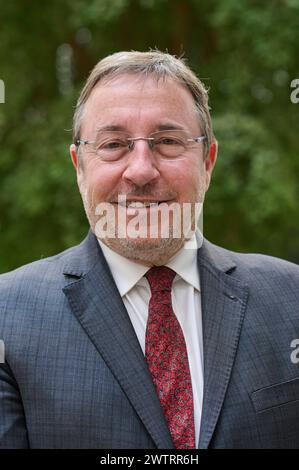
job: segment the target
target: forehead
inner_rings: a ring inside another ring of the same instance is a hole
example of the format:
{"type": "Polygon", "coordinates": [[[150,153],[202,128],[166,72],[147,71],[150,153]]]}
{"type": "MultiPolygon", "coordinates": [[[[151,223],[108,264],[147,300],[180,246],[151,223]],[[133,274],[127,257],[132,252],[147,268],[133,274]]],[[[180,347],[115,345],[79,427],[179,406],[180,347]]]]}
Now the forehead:
{"type": "Polygon", "coordinates": [[[112,79],[103,81],[97,84],[92,91],[85,105],[82,127],[86,130],[92,131],[101,126],[111,125],[122,126],[129,131],[140,130],[148,131],[168,122],[181,127],[187,127],[192,132],[198,132],[199,124],[194,100],[190,92],[186,87],[170,78],[157,79],[151,76],[144,77],[130,74],[126,74],[112,79]]]}

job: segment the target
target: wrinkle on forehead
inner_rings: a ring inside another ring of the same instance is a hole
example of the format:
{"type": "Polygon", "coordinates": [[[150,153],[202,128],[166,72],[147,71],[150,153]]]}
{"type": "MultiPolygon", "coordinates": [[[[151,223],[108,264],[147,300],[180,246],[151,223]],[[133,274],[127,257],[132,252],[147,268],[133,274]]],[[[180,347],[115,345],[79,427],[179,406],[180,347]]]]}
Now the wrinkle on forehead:
{"type": "MultiPolygon", "coordinates": [[[[108,78],[103,80],[96,85],[86,103],[85,115],[82,120],[91,108],[95,107],[95,111],[91,113],[94,117],[98,117],[100,122],[95,122],[95,128],[105,125],[120,125],[126,123],[120,123],[119,120],[125,118],[121,114],[123,108],[128,108],[127,118],[130,120],[130,114],[134,113],[134,118],[136,122],[140,123],[145,116],[150,115],[151,110],[157,114],[157,118],[169,122],[175,115],[174,125],[183,127],[182,116],[188,116],[192,115],[191,119],[194,130],[199,131],[199,122],[197,118],[197,111],[195,102],[191,93],[185,86],[169,77],[158,77],[153,74],[146,76],[132,73],[108,78]],[[103,122],[101,115],[98,110],[101,105],[101,100],[105,101],[104,115],[107,109],[111,108],[111,122],[103,122]],[[168,111],[173,116],[168,116],[168,111]],[[165,116],[162,115],[165,108],[165,116]],[[122,101],[122,97],[127,99],[122,101]],[[98,106],[95,104],[98,100],[98,106]]],[[[163,121],[156,125],[163,125],[163,121]]]]}
{"type": "Polygon", "coordinates": [[[102,87],[107,87],[105,88],[113,87],[118,84],[118,86],[127,85],[128,83],[136,85],[140,90],[140,92],[145,93],[149,83],[152,88],[155,83],[158,92],[159,89],[163,89],[167,86],[175,85],[179,91],[180,89],[187,94],[194,104],[196,108],[196,104],[192,94],[188,87],[180,82],[180,81],[166,75],[161,76],[153,73],[152,74],[128,73],[124,74],[113,76],[104,77],[101,81],[96,84],[89,97],[87,101],[91,98],[94,92],[98,89],[102,87]]]}

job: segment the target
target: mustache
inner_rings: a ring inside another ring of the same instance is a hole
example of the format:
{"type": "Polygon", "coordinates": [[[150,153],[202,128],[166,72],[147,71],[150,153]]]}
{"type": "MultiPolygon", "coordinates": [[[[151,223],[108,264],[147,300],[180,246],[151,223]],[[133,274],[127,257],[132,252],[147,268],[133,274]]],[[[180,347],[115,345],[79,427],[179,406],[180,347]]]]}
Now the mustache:
{"type": "Polygon", "coordinates": [[[107,202],[117,201],[119,196],[132,199],[135,197],[140,197],[164,200],[176,199],[177,193],[170,189],[161,189],[155,188],[151,185],[146,185],[141,188],[137,186],[115,191],[107,198],[107,202]]]}

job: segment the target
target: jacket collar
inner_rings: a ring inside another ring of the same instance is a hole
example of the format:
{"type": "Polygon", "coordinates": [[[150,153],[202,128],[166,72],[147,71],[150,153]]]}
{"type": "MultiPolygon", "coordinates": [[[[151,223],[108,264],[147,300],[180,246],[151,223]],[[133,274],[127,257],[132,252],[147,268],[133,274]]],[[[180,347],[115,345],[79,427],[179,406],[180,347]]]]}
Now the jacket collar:
{"type": "MultiPolygon", "coordinates": [[[[99,256],[101,259],[101,263],[104,259],[98,241],[94,234],[89,230],[87,237],[78,245],[66,251],[66,260],[64,265],[63,274],[64,274],[76,277],[82,277],[92,269],[99,261],[99,256]]],[[[215,245],[204,239],[202,246],[198,249],[198,260],[200,264],[210,266],[216,270],[226,273],[232,272],[237,265],[231,256],[231,252],[215,245]]]]}
{"type": "MultiPolygon", "coordinates": [[[[69,301],[71,308],[95,346],[114,374],[158,448],[172,448],[172,441],[143,354],[128,315],[96,238],[90,231],[85,240],[75,248],[68,250],[63,272],[66,276],[67,284],[63,290],[69,301]]],[[[230,378],[237,349],[243,320],[247,304],[248,288],[237,276],[237,265],[233,258],[233,254],[204,240],[202,247],[198,251],[198,265],[200,274],[202,297],[203,332],[204,352],[204,395],[202,421],[199,444],[199,448],[207,448],[210,444],[221,412],[230,378]]]]}

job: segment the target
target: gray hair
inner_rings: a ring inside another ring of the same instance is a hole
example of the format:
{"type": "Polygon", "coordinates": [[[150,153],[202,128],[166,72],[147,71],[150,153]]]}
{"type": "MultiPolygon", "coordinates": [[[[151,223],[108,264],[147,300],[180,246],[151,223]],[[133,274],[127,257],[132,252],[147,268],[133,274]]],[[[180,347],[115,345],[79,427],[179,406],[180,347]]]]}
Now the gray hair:
{"type": "Polygon", "coordinates": [[[212,125],[208,102],[208,93],[206,88],[191,69],[185,64],[184,59],[176,57],[170,54],[154,50],[155,51],[143,52],[133,51],[115,53],[106,57],[97,63],[91,72],[79,97],[76,106],[73,122],[73,140],[76,146],[80,138],[80,134],[84,110],[84,106],[96,84],[105,79],[114,78],[121,75],[128,74],[132,74],[148,76],[154,76],[157,80],[161,79],[170,78],[186,87],[192,94],[202,130],[204,134],[207,138],[205,142],[205,154],[207,155],[213,139],[213,134],[212,125]]]}

